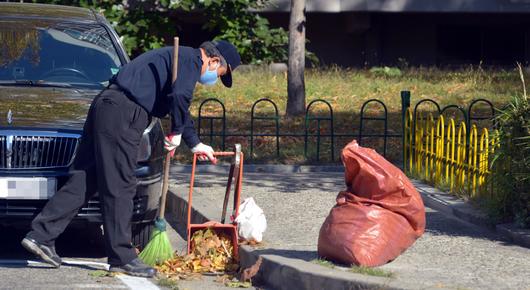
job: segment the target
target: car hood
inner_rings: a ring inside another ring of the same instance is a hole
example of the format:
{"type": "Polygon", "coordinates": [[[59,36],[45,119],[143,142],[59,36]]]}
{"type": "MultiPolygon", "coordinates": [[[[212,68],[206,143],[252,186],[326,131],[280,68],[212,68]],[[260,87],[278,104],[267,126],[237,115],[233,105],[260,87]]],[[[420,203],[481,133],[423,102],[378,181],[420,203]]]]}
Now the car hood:
{"type": "Polygon", "coordinates": [[[0,127],[10,126],[17,127],[28,127],[78,129],[82,129],[92,100],[100,90],[73,89],[38,87],[30,87],[0,86],[0,127]],[[8,112],[12,111],[12,123],[8,124],[8,112]]]}

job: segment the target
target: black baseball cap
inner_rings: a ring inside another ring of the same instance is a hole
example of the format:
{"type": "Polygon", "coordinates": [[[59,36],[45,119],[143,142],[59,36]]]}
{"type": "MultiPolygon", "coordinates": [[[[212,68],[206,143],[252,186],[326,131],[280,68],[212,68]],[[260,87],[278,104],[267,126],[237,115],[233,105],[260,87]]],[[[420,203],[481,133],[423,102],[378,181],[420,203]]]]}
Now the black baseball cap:
{"type": "Polygon", "coordinates": [[[241,64],[241,59],[239,54],[237,51],[236,47],[227,41],[221,40],[215,40],[211,42],[217,49],[223,57],[227,63],[227,71],[225,75],[221,76],[221,80],[224,85],[229,88],[232,86],[232,77],[231,73],[235,68],[241,64]]]}

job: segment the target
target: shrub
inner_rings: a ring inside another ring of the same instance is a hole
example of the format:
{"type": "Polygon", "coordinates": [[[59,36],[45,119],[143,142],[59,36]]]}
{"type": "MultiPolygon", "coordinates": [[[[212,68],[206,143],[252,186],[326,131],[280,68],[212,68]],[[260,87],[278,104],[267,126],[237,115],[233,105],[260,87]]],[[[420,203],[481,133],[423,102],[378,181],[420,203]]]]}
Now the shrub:
{"type": "Polygon", "coordinates": [[[386,66],[382,67],[372,67],[369,72],[377,76],[396,77],[400,77],[402,74],[401,70],[399,68],[395,67],[389,67],[386,66]]]}
{"type": "Polygon", "coordinates": [[[501,218],[508,218],[513,220],[518,227],[525,228],[530,228],[530,106],[526,91],[522,71],[520,68],[520,73],[523,84],[523,94],[514,97],[504,109],[500,110],[497,120],[499,127],[499,131],[498,138],[499,142],[493,164],[495,173],[493,182],[495,184],[493,193],[496,198],[496,211],[494,214],[501,218]]]}

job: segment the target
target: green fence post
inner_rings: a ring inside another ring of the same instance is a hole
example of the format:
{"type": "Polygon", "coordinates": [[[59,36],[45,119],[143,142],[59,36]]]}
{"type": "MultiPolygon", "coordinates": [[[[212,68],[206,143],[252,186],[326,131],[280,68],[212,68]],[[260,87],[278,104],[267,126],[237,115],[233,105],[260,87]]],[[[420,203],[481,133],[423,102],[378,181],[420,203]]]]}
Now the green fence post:
{"type": "Polygon", "coordinates": [[[410,102],[411,96],[410,91],[401,91],[401,105],[402,125],[402,146],[403,150],[402,154],[403,164],[403,171],[406,172],[406,161],[405,159],[406,153],[405,138],[406,140],[405,124],[406,112],[410,106],[410,102]]]}

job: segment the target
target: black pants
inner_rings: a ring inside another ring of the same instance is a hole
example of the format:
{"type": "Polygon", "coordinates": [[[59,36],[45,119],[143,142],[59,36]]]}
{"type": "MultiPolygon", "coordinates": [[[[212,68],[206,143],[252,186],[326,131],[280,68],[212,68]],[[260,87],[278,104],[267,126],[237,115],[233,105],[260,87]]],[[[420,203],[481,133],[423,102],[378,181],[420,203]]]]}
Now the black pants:
{"type": "Polygon", "coordinates": [[[133,210],[133,198],[136,193],[136,178],[134,172],[139,145],[143,131],[148,126],[149,116],[145,109],[129,99],[120,91],[115,89],[104,89],[92,102],[85,125],[79,149],[72,166],[69,171],[69,178],[65,185],[51,198],[41,212],[32,222],[32,230],[27,236],[49,246],[53,245],[55,240],[64,230],[80,209],[97,191],[99,195],[102,209],[105,243],[109,265],[122,265],[128,263],[137,256],[131,242],[131,221],[133,210]]]}

